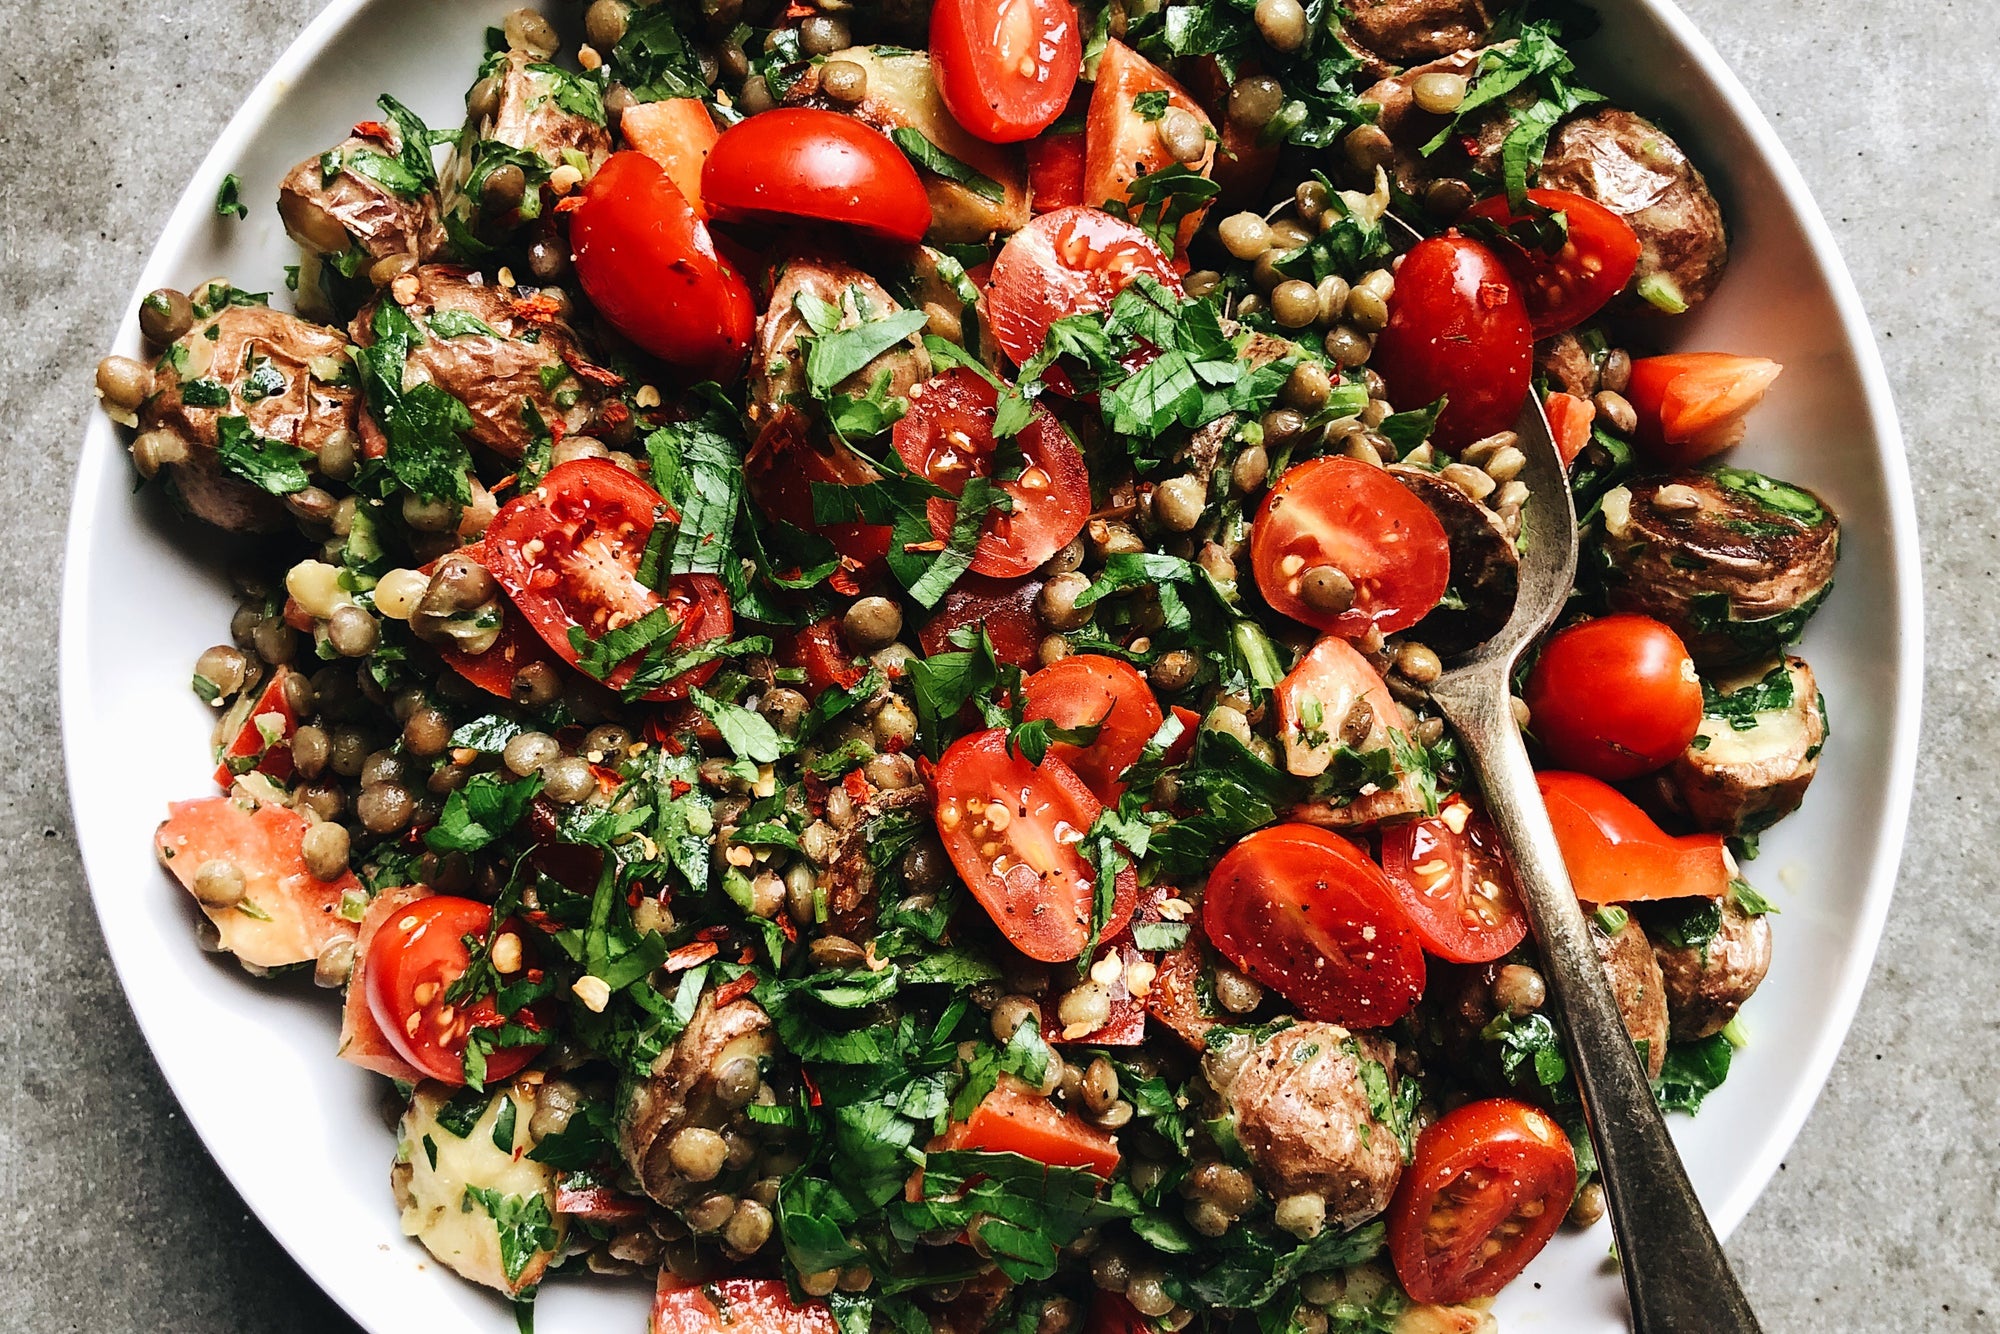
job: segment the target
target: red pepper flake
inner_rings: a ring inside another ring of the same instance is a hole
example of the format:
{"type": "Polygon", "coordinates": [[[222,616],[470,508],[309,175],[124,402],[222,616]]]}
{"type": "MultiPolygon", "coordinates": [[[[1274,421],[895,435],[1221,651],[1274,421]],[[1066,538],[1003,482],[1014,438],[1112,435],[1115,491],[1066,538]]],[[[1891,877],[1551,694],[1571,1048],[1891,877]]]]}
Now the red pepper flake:
{"type": "Polygon", "coordinates": [[[744,946],[739,953],[737,962],[748,967],[753,961],[755,956],[752,948],[748,946],[744,946]]]}
{"type": "Polygon", "coordinates": [[[692,790],[692,785],[685,780],[673,779],[670,783],[670,793],[675,799],[684,796],[692,790]]]}
{"type": "Polygon", "coordinates": [[[937,765],[927,756],[920,754],[916,760],[917,771],[920,778],[926,785],[933,785],[937,765]]]}
{"type": "Polygon", "coordinates": [[[621,400],[611,400],[600,406],[598,415],[601,420],[610,425],[619,425],[629,420],[632,414],[628,406],[621,400]]]}
{"type": "Polygon", "coordinates": [[[832,574],[828,581],[832,588],[844,596],[856,596],[859,592],[859,585],[853,572],[843,565],[832,574]]]}
{"type": "Polygon", "coordinates": [[[721,951],[713,941],[699,940],[679,947],[670,952],[665,962],[665,971],[672,973],[687,970],[714,957],[721,951]]]}
{"type": "Polygon", "coordinates": [[[781,914],[778,920],[783,934],[788,942],[796,942],[798,938],[798,929],[787,914],[781,914]]]}
{"type": "Polygon", "coordinates": [[[545,977],[544,971],[538,968],[531,968],[526,971],[525,976],[527,980],[532,984],[539,984],[545,977]]]}
{"type": "MultiPolygon", "coordinates": [[[[549,421],[550,439],[552,449],[563,441],[568,429],[563,418],[558,416],[549,421]]],[[[367,420],[364,413],[362,420],[367,420]]]]}
{"type": "Polygon", "coordinates": [[[635,883],[628,893],[626,900],[628,908],[636,909],[644,897],[640,886],[635,883]]]}
{"type": "Polygon", "coordinates": [[[756,986],[756,977],[752,974],[746,973],[716,989],[714,1000],[715,1008],[720,1009],[749,994],[756,986]]]}
{"type": "Polygon", "coordinates": [[[816,1107],[820,1106],[822,1102],[821,1094],[808,1068],[801,1066],[801,1077],[809,1096],[809,1105],[816,1107]]]}
{"type": "Polygon", "coordinates": [[[908,553],[930,553],[943,551],[947,545],[944,539],[935,538],[925,541],[904,543],[904,550],[908,553]]]}
{"type": "Polygon", "coordinates": [[[703,928],[697,932],[696,939],[704,941],[716,941],[725,938],[728,934],[728,927],[716,925],[703,928]]]}
{"type": "Polygon", "coordinates": [[[532,324],[551,325],[560,322],[563,306],[559,299],[545,292],[527,296],[515,296],[510,303],[514,316],[532,324]]]}
{"type": "Polygon", "coordinates": [[[583,194],[572,194],[557,201],[553,211],[559,214],[572,212],[581,207],[584,201],[583,194]]]}
{"type": "Polygon", "coordinates": [[[843,785],[851,798],[857,802],[865,802],[870,795],[870,787],[861,770],[851,770],[843,780],[843,785]]]}
{"type": "Polygon", "coordinates": [[[611,370],[580,359],[571,359],[567,363],[572,371],[581,378],[608,389],[615,390],[622,389],[627,382],[624,377],[611,370]]]}
{"type": "Polygon", "coordinates": [[[357,122],[351,129],[352,137],[376,140],[385,144],[394,144],[393,131],[383,122],[372,120],[357,122]]]}

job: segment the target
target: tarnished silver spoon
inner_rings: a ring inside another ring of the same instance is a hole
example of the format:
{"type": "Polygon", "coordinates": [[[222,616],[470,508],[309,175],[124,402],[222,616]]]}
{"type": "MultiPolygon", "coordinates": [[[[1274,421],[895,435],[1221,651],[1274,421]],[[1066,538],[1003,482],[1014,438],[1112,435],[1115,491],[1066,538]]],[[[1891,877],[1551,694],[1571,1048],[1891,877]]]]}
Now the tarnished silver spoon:
{"type": "Polygon", "coordinates": [[[1566,869],[1512,708],[1511,681],[1520,655],[1558,618],[1573,585],[1578,553],[1577,526],[1567,473],[1541,405],[1531,390],[1515,428],[1527,463],[1520,476],[1530,492],[1522,512],[1521,563],[1513,614],[1491,639],[1449,660],[1431,695],[1455,731],[1508,853],[1581,1096],[1614,1227],[1636,1334],[1755,1334],[1760,1328],[1688,1179],[1612,992],[1566,869]]]}

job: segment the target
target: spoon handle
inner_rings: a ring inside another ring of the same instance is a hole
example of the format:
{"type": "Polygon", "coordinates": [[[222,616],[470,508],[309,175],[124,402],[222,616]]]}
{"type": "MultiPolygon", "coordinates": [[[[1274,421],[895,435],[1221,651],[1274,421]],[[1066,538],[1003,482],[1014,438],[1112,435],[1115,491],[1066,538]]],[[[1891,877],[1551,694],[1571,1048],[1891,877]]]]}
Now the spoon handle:
{"type": "Polygon", "coordinates": [[[1440,694],[1437,701],[1464,744],[1511,862],[1542,959],[1549,995],[1566,1038],[1609,1202],[1636,1334],[1755,1334],[1760,1328],[1689,1182],[1622,1018],[1571,883],[1514,718],[1504,659],[1440,694]]]}

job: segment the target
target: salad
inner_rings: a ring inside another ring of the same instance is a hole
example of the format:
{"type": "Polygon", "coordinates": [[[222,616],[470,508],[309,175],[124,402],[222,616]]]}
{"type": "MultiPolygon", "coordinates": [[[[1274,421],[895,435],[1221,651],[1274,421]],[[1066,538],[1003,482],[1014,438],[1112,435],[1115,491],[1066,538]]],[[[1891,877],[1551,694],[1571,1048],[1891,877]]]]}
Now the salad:
{"type": "Polygon", "coordinates": [[[1722,461],[1781,368],[1749,351],[1676,351],[1676,322],[1725,278],[1723,211],[1669,131],[1589,89],[1564,48],[1588,28],[1479,0],[668,0],[597,0],[577,15],[506,14],[471,77],[463,124],[431,127],[393,97],[277,182],[226,181],[216,208],[239,217],[268,188],[300,253],[276,298],[220,278],[142,299],[147,358],[107,357],[96,381],[139,470],[233,557],[240,608],[192,676],[214,723],[215,790],[174,804],[156,835],[160,861],[196,903],[198,940],[260,978],[303,971],[341,1000],[337,1056],[381,1075],[400,1112],[382,1155],[404,1230],[443,1265],[510,1298],[525,1329],[540,1285],[638,1275],[655,1285],[650,1331],[1468,1331],[1559,1228],[1602,1216],[1589,1141],[1507,860],[1427,688],[1507,619],[1519,572],[1525,457],[1511,426],[1533,393],[1569,466],[1585,553],[1569,610],[1521,674],[1515,702],[1572,880],[1662,1104],[1692,1113],[1726,1075],[1772,950],[1772,909],[1742,873],[1760,832],[1801,804],[1827,736],[1825,703],[1793,645],[1831,585],[1839,525],[1811,491],[1722,461]]]}

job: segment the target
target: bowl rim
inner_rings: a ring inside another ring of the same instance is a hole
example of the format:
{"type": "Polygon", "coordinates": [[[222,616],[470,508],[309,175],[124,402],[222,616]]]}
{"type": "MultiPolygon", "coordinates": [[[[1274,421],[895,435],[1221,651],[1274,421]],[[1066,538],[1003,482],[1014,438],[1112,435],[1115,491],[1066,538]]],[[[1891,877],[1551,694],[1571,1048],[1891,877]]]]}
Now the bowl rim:
{"type": "MultiPolygon", "coordinates": [[[[1779,186],[1784,206],[1795,216],[1839,314],[1842,343],[1852,351],[1874,438],[1889,525],[1890,576],[1899,614],[1895,627],[1893,716],[1883,788],[1888,795],[1859,913],[1847,935],[1854,942],[1834,987],[1825,996],[1801,1077],[1767,1119],[1774,1132],[1709,1212],[1718,1236],[1729,1237],[1781,1165],[1817,1101],[1852,1026],[1883,931],[1907,834],[1921,721],[1924,635],[1922,565],[1912,479],[1887,374],[1856,287],[1823,214],[1771,123],[1715,47],[1673,0],[1593,0],[1644,12],[1666,28],[1721,96],[1779,186]]],[[[330,0],[259,79],[191,175],[156,239],[116,328],[115,346],[136,346],[138,298],[167,281],[171,244],[204,221],[223,179],[296,82],[350,26],[362,20],[380,0],[330,0]]],[[[90,771],[74,719],[86,696],[85,666],[79,649],[88,613],[77,553],[91,539],[83,502],[125,452],[97,445],[113,428],[94,410],[84,432],[65,531],[58,652],[59,714],[72,823],[76,827],[83,773],[90,771]]],[[[180,1085],[188,1073],[160,1063],[155,1032],[167,1016],[130,1006],[156,1065],[216,1166],[274,1239],[334,1302],[366,1328],[363,1309],[326,1256],[293,1250],[272,1216],[246,1164],[215,1153],[227,1129],[195,1114],[180,1085]]],[[[106,947],[129,1004],[137,958],[103,923],[108,903],[89,843],[79,835],[78,851],[106,947]]]]}

